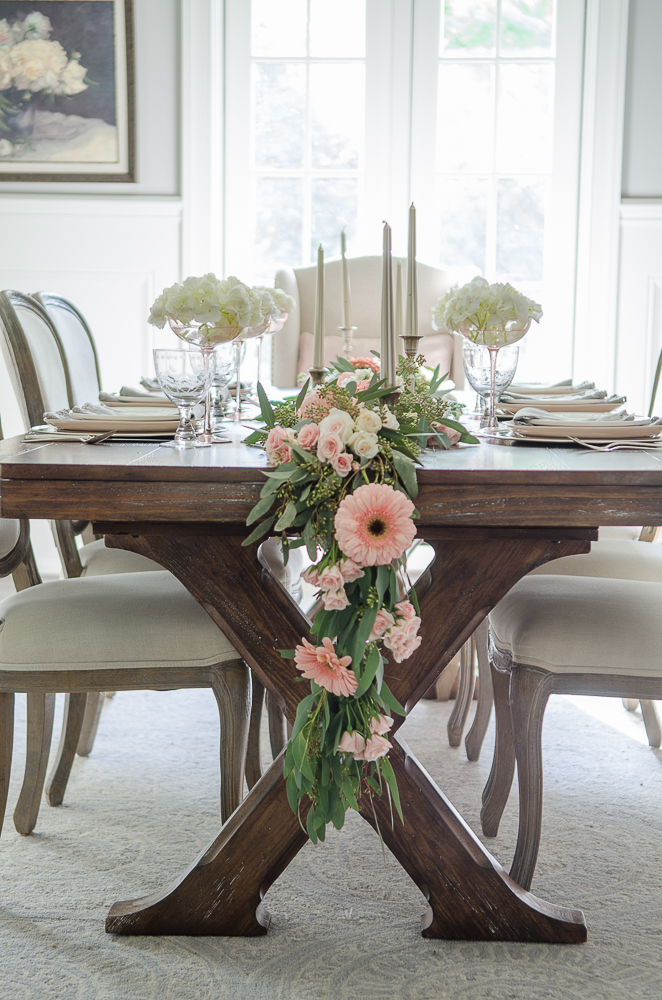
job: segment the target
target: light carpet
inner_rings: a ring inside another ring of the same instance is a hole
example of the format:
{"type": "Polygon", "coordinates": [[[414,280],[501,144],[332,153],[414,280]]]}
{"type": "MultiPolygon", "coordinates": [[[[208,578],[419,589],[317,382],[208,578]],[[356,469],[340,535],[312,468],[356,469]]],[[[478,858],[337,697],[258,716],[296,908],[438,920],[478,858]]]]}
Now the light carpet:
{"type": "MultiPolygon", "coordinates": [[[[52,809],[43,803],[36,834],[24,839],[14,832],[11,817],[22,771],[23,702],[17,706],[17,750],[8,814],[0,845],[0,997],[4,1000],[107,1000],[312,1000],[321,996],[337,1000],[623,1000],[658,1000],[662,994],[662,869],[659,862],[662,827],[662,757],[638,740],[588,715],[568,699],[552,698],[545,724],[546,799],[541,857],[533,888],[544,899],[585,910],[590,938],[585,946],[558,946],[422,940],[418,927],[424,899],[389,854],[384,861],[377,837],[359,817],[351,816],[343,833],[332,832],[325,846],[307,845],[264,899],[273,917],[268,936],[259,939],[114,937],[104,934],[104,918],[111,902],[156,890],[182,871],[215,834],[218,822],[218,719],[211,691],[120,693],[106,704],[92,756],[76,760],[64,807],[52,809]]],[[[451,704],[421,702],[406,724],[406,739],[476,832],[482,788],[490,766],[492,733],[480,763],[468,763],[463,750],[450,750],[444,730],[451,704]]],[[[517,803],[513,793],[498,838],[486,843],[507,869],[515,841],[517,803]]]]}

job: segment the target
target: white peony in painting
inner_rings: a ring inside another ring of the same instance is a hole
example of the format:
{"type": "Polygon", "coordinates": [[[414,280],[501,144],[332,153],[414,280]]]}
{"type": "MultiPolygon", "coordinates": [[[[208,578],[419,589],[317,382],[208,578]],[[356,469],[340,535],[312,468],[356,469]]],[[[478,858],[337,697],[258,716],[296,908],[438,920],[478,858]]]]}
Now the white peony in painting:
{"type": "Polygon", "coordinates": [[[132,149],[129,74],[131,51],[131,0],[46,0],[30,5],[14,0],[0,0],[0,179],[132,180],[132,149]]]}

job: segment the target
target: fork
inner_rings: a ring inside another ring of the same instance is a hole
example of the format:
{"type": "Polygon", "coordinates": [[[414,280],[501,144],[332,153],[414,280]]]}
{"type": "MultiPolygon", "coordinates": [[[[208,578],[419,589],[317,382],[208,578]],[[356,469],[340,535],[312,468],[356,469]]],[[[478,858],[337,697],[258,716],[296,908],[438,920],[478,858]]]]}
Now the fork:
{"type": "Polygon", "coordinates": [[[597,452],[611,452],[619,450],[662,450],[662,441],[638,440],[634,439],[629,441],[613,441],[606,444],[594,444],[576,437],[568,436],[568,439],[581,446],[597,452]]]}

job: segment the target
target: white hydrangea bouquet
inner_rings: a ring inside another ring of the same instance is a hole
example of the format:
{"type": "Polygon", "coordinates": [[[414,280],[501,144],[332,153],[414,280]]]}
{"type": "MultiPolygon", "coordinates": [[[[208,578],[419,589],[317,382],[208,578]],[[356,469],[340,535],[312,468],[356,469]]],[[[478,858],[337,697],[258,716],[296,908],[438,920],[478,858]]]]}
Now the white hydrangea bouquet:
{"type": "Polygon", "coordinates": [[[527,333],[532,319],[538,322],[542,316],[541,306],[506,283],[491,283],[478,275],[473,280],[460,287],[454,287],[439,300],[433,311],[433,320],[436,328],[458,332],[476,344],[494,348],[498,348],[518,341],[527,333]]]}
{"type": "Polygon", "coordinates": [[[0,157],[12,155],[23,147],[29,140],[33,125],[34,102],[38,95],[71,97],[88,89],[87,70],[80,62],[81,54],[74,51],[68,55],[61,43],[50,38],[53,29],[49,18],[35,10],[22,19],[14,20],[11,25],[6,19],[0,19],[0,157]]]}

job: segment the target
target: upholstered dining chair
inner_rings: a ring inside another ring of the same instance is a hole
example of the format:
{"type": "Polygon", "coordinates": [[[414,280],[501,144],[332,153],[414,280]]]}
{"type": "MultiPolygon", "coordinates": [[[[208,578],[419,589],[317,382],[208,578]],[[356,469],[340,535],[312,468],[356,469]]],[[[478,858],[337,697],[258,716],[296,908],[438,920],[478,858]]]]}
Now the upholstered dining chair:
{"type": "MultiPolygon", "coordinates": [[[[276,274],[275,285],[294,297],[295,305],[282,330],[273,336],[272,363],[272,382],[276,387],[289,388],[296,386],[299,373],[306,373],[311,366],[315,307],[317,266],[282,268],[276,274]]],[[[464,386],[464,374],[461,355],[461,337],[432,329],[432,308],[453,283],[446,271],[421,263],[417,263],[419,331],[425,338],[419,343],[419,350],[433,367],[439,364],[441,373],[449,372],[457,387],[464,386]]],[[[381,282],[382,256],[367,256],[348,259],[353,320],[357,330],[353,337],[353,357],[370,356],[370,350],[380,350],[381,282]]],[[[340,260],[331,260],[325,264],[325,363],[334,360],[337,355],[344,356],[344,340],[342,332],[342,285],[340,260]]],[[[406,261],[403,261],[403,302],[406,294],[406,261]]]]}
{"type": "MultiPolygon", "coordinates": [[[[221,815],[224,822],[239,804],[242,797],[250,706],[249,670],[229,642],[182,584],[169,573],[154,572],[110,575],[87,580],[73,579],[39,584],[31,559],[28,523],[0,519],[0,574],[24,572],[35,583],[0,602],[0,829],[5,810],[12,757],[14,692],[26,692],[33,707],[27,725],[40,726],[39,739],[29,738],[25,778],[14,820],[19,833],[30,834],[36,823],[50,745],[55,691],[67,691],[71,717],[81,727],[87,691],[161,689],[212,687],[221,716],[221,815]]],[[[47,796],[60,785],[63,765],[67,773],[78,743],[74,726],[64,732],[53,771],[49,778],[47,796]]]]}
{"type": "Polygon", "coordinates": [[[543,781],[541,736],[544,711],[550,694],[596,695],[647,700],[662,698],[662,583],[657,579],[621,579],[553,574],[529,575],[516,584],[489,616],[490,652],[495,690],[498,750],[483,798],[483,828],[487,835],[495,835],[509,794],[516,762],[519,788],[519,832],[510,875],[525,890],[530,887],[536,865],[542,827],[543,781]]]}

